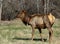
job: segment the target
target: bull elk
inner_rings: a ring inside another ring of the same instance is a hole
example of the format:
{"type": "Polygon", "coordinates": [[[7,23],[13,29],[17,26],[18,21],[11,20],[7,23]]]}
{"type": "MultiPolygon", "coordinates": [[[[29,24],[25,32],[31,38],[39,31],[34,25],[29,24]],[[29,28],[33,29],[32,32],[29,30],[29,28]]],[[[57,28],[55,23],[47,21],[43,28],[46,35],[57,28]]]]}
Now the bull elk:
{"type": "Polygon", "coordinates": [[[19,17],[25,25],[28,24],[32,27],[32,41],[33,39],[34,33],[34,29],[37,28],[38,29],[42,40],[43,40],[42,36],[41,32],[42,33],[41,29],[43,29],[47,28],[47,29],[49,32],[49,43],[51,43],[53,31],[52,28],[53,23],[54,25],[55,17],[50,13],[47,15],[36,14],[32,15],[29,16],[26,11],[22,10],[24,11],[22,11],[17,15],[18,19],[19,17]],[[47,24],[46,16],[48,20],[49,20],[47,24]],[[45,22],[45,20],[46,20],[46,21],[45,22]]]}

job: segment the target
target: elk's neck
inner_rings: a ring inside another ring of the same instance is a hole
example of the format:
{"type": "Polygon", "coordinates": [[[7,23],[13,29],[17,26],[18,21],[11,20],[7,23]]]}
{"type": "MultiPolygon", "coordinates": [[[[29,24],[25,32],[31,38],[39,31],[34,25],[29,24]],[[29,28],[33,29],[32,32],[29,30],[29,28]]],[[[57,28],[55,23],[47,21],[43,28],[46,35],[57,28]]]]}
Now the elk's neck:
{"type": "Polygon", "coordinates": [[[29,16],[25,16],[22,20],[25,25],[29,24],[30,18],[29,16]]]}

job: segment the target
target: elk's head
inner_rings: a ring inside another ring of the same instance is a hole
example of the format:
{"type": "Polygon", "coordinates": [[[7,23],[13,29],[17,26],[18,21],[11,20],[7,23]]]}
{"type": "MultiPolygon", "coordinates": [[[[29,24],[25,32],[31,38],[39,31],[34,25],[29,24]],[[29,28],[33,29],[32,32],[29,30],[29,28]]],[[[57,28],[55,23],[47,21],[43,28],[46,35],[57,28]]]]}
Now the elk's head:
{"type": "Polygon", "coordinates": [[[24,10],[23,10],[19,12],[17,16],[17,18],[23,19],[26,15],[26,11],[24,10]]]}

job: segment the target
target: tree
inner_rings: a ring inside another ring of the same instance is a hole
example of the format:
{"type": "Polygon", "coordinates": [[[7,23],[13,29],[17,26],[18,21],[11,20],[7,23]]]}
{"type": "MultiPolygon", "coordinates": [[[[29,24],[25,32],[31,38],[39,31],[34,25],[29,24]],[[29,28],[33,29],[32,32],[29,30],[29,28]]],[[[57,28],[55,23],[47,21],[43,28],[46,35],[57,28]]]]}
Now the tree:
{"type": "Polygon", "coordinates": [[[4,0],[0,0],[0,20],[1,20],[2,8],[2,1],[4,0]]]}

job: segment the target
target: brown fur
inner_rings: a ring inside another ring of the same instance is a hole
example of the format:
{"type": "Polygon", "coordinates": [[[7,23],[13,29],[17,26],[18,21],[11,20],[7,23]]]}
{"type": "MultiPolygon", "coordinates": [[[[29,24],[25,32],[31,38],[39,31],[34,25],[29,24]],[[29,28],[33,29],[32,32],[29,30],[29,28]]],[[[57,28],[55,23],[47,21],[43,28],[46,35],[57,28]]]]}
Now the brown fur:
{"type": "MultiPolygon", "coordinates": [[[[39,31],[42,39],[42,38],[41,32],[42,33],[41,29],[44,29],[47,28],[49,32],[49,41],[51,41],[52,33],[53,32],[51,28],[54,23],[55,19],[55,17],[50,12],[49,15],[34,14],[34,15],[31,15],[31,16],[27,15],[27,12],[25,11],[20,12],[20,14],[18,14],[18,17],[23,21],[24,24],[28,24],[31,25],[32,28],[32,40],[33,40],[33,35],[34,35],[34,29],[37,28],[39,31]],[[45,17],[48,17],[45,19],[45,17]],[[46,20],[47,18],[48,20],[46,20]],[[46,20],[46,21],[45,21],[46,20]],[[49,20],[49,21],[48,20],[49,20]],[[48,21],[48,22],[47,21],[48,21]]],[[[43,40],[43,39],[42,40],[43,40]]]]}

